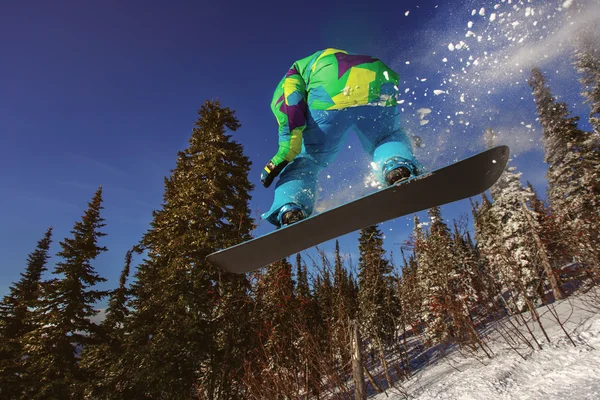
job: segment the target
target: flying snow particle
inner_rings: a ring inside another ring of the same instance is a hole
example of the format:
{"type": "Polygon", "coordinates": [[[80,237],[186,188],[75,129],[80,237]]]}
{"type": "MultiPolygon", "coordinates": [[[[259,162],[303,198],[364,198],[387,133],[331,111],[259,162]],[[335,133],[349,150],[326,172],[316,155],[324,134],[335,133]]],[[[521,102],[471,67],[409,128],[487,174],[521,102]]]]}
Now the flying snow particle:
{"type": "Polygon", "coordinates": [[[448,62],[448,59],[447,58],[443,58],[442,60],[444,63],[448,62]]]}
{"type": "Polygon", "coordinates": [[[490,16],[489,21],[490,19],[490,23],[491,22],[495,21],[497,16],[496,13],[492,13],[490,16]]]}
{"type": "Polygon", "coordinates": [[[421,82],[425,82],[427,79],[428,78],[424,78],[420,79],[421,82]]]}
{"type": "Polygon", "coordinates": [[[433,111],[431,109],[427,108],[421,108],[415,111],[419,114],[419,117],[422,121],[425,117],[425,115],[429,114],[433,111]]]}
{"type": "Polygon", "coordinates": [[[435,95],[439,95],[444,93],[448,93],[446,91],[437,89],[438,90],[435,90],[433,91],[435,95]]]}
{"type": "Polygon", "coordinates": [[[331,175],[327,175],[327,178],[330,179],[331,177],[331,175]]]}
{"type": "Polygon", "coordinates": [[[423,126],[429,123],[429,120],[420,120],[420,126],[423,126]]]}
{"type": "Polygon", "coordinates": [[[477,14],[477,10],[475,9],[473,9],[471,15],[473,16],[477,14]]]}
{"type": "Polygon", "coordinates": [[[473,26],[473,23],[474,22],[470,21],[468,23],[468,27],[470,30],[473,26]]]}
{"type": "Polygon", "coordinates": [[[383,73],[386,79],[386,80],[390,80],[389,79],[388,71],[384,71],[383,73]]]}
{"type": "Polygon", "coordinates": [[[407,16],[409,15],[410,11],[409,9],[408,11],[406,11],[404,15],[407,16]]]}
{"type": "Polygon", "coordinates": [[[482,7],[479,11],[479,15],[482,16],[486,15],[485,14],[485,8],[482,7]]]}
{"type": "Polygon", "coordinates": [[[451,42],[448,46],[448,48],[450,51],[454,51],[455,48],[453,44],[451,42]]]}
{"type": "Polygon", "coordinates": [[[463,102],[465,102],[465,95],[463,92],[460,97],[460,101],[463,102]]]}
{"type": "Polygon", "coordinates": [[[572,5],[573,1],[574,0],[567,0],[561,5],[565,8],[569,8],[572,5]]]}
{"type": "Polygon", "coordinates": [[[410,61],[406,61],[405,63],[406,65],[410,65],[410,61]]]}

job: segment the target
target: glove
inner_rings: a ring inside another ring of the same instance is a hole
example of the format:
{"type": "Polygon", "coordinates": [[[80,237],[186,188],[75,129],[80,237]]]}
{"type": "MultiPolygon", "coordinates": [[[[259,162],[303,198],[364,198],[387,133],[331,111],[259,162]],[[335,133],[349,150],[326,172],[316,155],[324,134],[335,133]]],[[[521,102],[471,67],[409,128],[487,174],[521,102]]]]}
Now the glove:
{"type": "Polygon", "coordinates": [[[261,181],[264,187],[267,188],[270,186],[274,179],[274,178],[278,176],[285,166],[286,166],[290,163],[285,160],[276,165],[271,161],[268,162],[264,168],[261,173],[261,181]]]}

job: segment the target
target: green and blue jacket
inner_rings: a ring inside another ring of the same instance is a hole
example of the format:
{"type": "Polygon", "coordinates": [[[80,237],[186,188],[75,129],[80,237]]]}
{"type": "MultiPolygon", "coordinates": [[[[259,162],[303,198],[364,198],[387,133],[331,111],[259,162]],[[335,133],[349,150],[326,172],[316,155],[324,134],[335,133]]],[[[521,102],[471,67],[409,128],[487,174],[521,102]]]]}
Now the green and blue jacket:
{"type": "Polygon", "coordinates": [[[384,106],[396,106],[399,76],[379,59],[365,55],[355,55],[339,49],[327,48],[295,62],[282,79],[275,90],[271,106],[279,125],[279,150],[271,161],[276,166],[284,161],[291,162],[302,150],[302,135],[306,125],[307,109],[324,110],[338,110],[343,108],[367,105],[384,106]]]}

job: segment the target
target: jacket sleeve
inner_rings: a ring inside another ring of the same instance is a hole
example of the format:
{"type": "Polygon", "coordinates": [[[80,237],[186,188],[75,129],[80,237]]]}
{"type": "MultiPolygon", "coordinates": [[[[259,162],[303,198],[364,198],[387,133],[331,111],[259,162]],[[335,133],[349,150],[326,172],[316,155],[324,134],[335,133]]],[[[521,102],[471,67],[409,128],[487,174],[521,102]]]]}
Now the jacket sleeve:
{"type": "Polygon", "coordinates": [[[279,148],[277,153],[271,160],[275,166],[284,161],[290,162],[301,152],[302,146],[302,134],[306,126],[307,98],[307,91],[306,84],[302,76],[299,72],[298,63],[295,63],[288,71],[277,87],[271,105],[272,110],[278,122],[279,128],[279,148]]]}

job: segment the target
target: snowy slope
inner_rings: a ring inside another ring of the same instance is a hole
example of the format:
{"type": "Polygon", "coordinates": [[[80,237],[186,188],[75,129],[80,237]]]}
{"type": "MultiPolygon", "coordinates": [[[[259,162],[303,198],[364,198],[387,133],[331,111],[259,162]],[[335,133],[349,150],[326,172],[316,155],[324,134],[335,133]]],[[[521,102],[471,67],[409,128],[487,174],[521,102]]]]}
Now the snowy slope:
{"type": "Polygon", "coordinates": [[[372,398],[377,400],[413,398],[422,400],[429,399],[540,399],[548,400],[561,399],[600,399],[600,305],[592,306],[590,295],[585,295],[566,300],[556,305],[556,309],[565,328],[576,346],[572,344],[548,309],[544,306],[539,309],[544,327],[550,338],[550,344],[544,337],[539,327],[530,322],[530,326],[543,349],[535,351],[524,345],[520,346],[519,351],[524,357],[519,356],[516,351],[510,348],[497,332],[492,332],[488,342],[495,355],[492,359],[482,356],[478,358],[454,351],[434,364],[423,369],[396,391],[388,391],[372,398]],[[404,391],[408,395],[399,395],[399,391],[404,391]]]}

